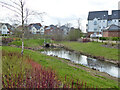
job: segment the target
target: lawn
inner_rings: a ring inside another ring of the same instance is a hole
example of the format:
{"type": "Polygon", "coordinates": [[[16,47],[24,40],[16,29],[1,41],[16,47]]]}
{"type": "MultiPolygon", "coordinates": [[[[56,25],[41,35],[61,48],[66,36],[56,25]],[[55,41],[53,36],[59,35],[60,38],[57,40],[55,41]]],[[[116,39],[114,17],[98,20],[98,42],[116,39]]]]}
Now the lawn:
{"type": "MultiPolygon", "coordinates": [[[[31,59],[45,67],[50,68],[56,72],[58,77],[60,80],[60,81],[64,82],[65,78],[65,74],[66,76],[68,84],[70,81],[71,83],[71,79],[74,79],[74,81],[78,80],[82,82],[82,81],[86,82],[88,86],[92,87],[93,85],[98,88],[117,88],[118,86],[117,84],[119,83],[113,80],[107,79],[106,78],[104,79],[98,77],[94,77],[87,72],[81,69],[70,66],[65,63],[61,62],[58,58],[45,55],[38,52],[33,51],[29,50],[25,50],[24,52],[24,56],[29,56],[31,59]]],[[[19,52],[20,54],[21,48],[18,48],[12,47],[4,46],[2,49],[7,52],[19,52]]]]}
{"type": "Polygon", "coordinates": [[[118,59],[118,49],[110,48],[102,47],[101,45],[104,43],[92,42],[87,43],[73,42],[69,42],[65,41],[67,42],[59,42],[61,43],[67,47],[67,48],[77,51],[79,51],[85,54],[89,54],[93,56],[102,56],[107,59],[119,60],[118,59]]]}
{"type": "Polygon", "coordinates": [[[0,50],[2,50],[2,46],[0,46],[0,50]]]}

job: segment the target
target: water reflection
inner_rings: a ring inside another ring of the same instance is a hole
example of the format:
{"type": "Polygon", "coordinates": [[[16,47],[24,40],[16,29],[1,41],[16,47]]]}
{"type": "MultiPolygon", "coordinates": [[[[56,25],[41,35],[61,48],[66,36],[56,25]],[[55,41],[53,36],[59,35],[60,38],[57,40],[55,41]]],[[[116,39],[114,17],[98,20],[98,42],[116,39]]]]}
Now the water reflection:
{"type": "Polygon", "coordinates": [[[116,65],[103,61],[91,58],[88,57],[84,55],[77,54],[73,52],[71,52],[63,49],[61,50],[56,50],[44,51],[40,52],[43,53],[47,55],[59,56],[57,57],[68,59],[75,63],[81,64],[88,67],[93,68],[100,71],[101,72],[105,72],[112,76],[117,77],[119,77],[120,79],[120,74],[118,74],[118,71],[120,71],[120,67],[119,69],[116,65]]]}

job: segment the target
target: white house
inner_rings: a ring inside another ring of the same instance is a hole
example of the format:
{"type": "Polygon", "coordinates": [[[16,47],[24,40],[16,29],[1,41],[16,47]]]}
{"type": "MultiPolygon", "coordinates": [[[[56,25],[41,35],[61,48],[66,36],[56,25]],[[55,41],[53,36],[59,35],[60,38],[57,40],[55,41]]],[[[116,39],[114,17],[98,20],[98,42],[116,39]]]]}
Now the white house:
{"type": "Polygon", "coordinates": [[[30,24],[29,27],[30,32],[33,34],[39,34],[43,35],[44,33],[44,29],[40,23],[33,23],[35,24],[30,24]]]}
{"type": "Polygon", "coordinates": [[[3,34],[9,34],[10,32],[6,24],[2,23],[0,23],[0,33],[3,34]]]}
{"type": "Polygon", "coordinates": [[[71,29],[64,25],[59,28],[64,32],[64,35],[67,35],[69,32],[70,30],[71,29]]]}
{"type": "Polygon", "coordinates": [[[87,27],[87,31],[89,36],[92,34],[97,34],[95,35],[100,34],[101,37],[102,33],[102,30],[109,26],[111,26],[113,24],[120,26],[120,10],[112,10],[112,15],[108,15],[108,11],[95,11],[89,12],[88,19],[88,24],[86,25],[87,27]]]}

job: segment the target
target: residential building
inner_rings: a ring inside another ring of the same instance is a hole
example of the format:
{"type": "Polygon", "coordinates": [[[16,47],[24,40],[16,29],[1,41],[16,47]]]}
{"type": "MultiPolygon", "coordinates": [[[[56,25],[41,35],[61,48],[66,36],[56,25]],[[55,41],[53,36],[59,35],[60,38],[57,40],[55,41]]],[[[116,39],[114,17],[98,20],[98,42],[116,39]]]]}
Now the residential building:
{"type": "Polygon", "coordinates": [[[28,27],[31,34],[39,34],[43,35],[44,33],[44,29],[40,23],[33,23],[28,26],[28,27]]]}
{"type": "Polygon", "coordinates": [[[57,26],[53,25],[49,25],[51,26],[46,26],[44,27],[45,31],[46,36],[47,35],[51,35],[56,34],[54,33],[58,30],[57,26]]]}
{"type": "Polygon", "coordinates": [[[45,26],[44,29],[45,30],[44,34],[48,35],[52,35],[53,28],[52,28],[49,26],[45,26]]]}
{"type": "Polygon", "coordinates": [[[108,11],[93,11],[89,12],[88,19],[88,24],[86,26],[87,29],[85,30],[88,32],[88,36],[90,36],[92,34],[97,34],[95,35],[99,34],[103,35],[102,30],[112,25],[113,24],[120,26],[120,10],[112,10],[112,14],[110,15],[108,15],[108,11]]]}
{"type": "Polygon", "coordinates": [[[10,24],[6,23],[0,23],[0,34],[12,34],[14,29],[10,24]]]}
{"type": "Polygon", "coordinates": [[[60,26],[60,31],[61,29],[64,33],[64,35],[67,35],[70,30],[71,29],[64,25],[62,26],[60,26]]]}

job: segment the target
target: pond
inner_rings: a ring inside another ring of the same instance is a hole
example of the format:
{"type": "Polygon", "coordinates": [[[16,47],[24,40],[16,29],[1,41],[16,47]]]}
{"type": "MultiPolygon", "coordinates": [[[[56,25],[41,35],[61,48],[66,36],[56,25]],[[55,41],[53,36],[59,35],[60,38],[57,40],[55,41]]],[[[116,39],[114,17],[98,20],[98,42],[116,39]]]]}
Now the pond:
{"type": "Polygon", "coordinates": [[[101,72],[103,72],[107,73],[112,76],[115,77],[120,78],[120,72],[119,74],[120,68],[118,67],[117,66],[117,65],[107,62],[100,60],[99,60],[85,56],[86,55],[77,54],[74,52],[68,50],[62,49],[58,50],[48,50],[40,52],[43,53],[50,56],[50,55],[55,56],[62,58],[67,59],[74,63],[81,64],[88,67],[93,69],[98,70],[101,72]]]}

